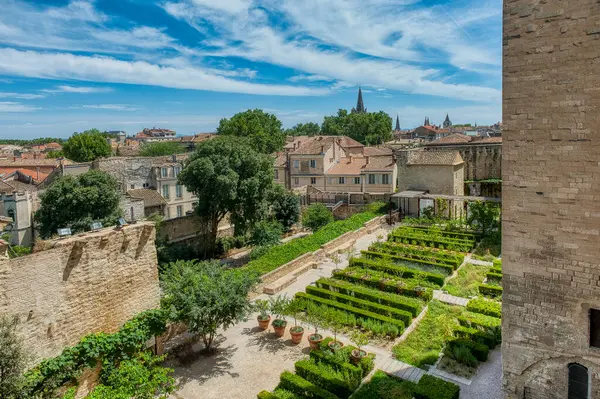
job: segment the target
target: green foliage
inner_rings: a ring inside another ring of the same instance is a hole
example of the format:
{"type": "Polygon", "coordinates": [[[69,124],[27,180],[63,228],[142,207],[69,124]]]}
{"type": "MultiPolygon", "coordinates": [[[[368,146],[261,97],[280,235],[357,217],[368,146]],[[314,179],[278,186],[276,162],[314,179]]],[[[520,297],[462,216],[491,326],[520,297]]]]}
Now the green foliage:
{"type": "Polygon", "coordinates": [[[28,356],[23,344],[22,340],[17,334],[17,329],[19,322],[18,316],[10,316],[7,314],[0,314],[0,397],[8,399],[19,399],[23,396],[22,387],[23,382],[22,373],[27,365],[28,356]]]}
{"type": "Polygon", "coordinates": [[[298,222],[300,215],[300,200],[299,196],[292,192],[287,190],[280,184],[275,184],[270,192],[268,200],[271,205],[271,211],[272,215],[283,227],[285,231],[289,231],[294,224],[298,222]]]}
{"type": "Polygon", "coordinates": [[[243,235],[259,221],[265,219],[268,213],[268,195],[273,184],[273,166],[271,157],[255,152],[247,141],[236,137],[217,137],[213,139],[202,142],[188,159],[178,178],[179,183],[185,186],[191,192],[198,197],[198,203],[195,209],[197,214],[208,221],[209,231],[209,238],[208,247],[210,252],[214,253],[219,222],[228,214],[236,230],[236,235],[243,235]]]}
{"type": "Polygon", "coordinates": [[[51,150],[46,153],[46,157],[50,159],[61,158],[65,157],[64,151],[62,150],[51,150]]]}
{"type": "MultiPolygon", "coordinates": [[[[405,267],[388,262],[385,258],[388,256],[393,260],[399,258],[392,255],[381,254],[376,252],[366,251],[362,251],[362,254],[367,258],[355,258],[350,261],[350,265],[362,267],[369,269],[376,270],[401,277],[411,278],[415,278],[428,281],[440,287],[444,285],[446,275],[436,273],[424,272],[414,268],[405,267]]],[[[430,267],[431,263],[428,262],[422,262],[430,267]]],[[[417,263],[420,263],[420,260],[413,260],[417,263]]]]}
{"type": "Polygon", "coordinates": [[[266,254],[272,247],[272,245],[266,245],[264,246],[258,246],[253,248],[250,253],[250,258],[251,260],[255,260],[260,258],[266,254]]]}
{"type": "Polygon", "coordinates": [[[21,139],[0,139],[0,145],[11,145],[28,146],[32,146],[51,143],[54,142],[61,144],[64,140],[61,138],[54,138],[48,137],[46,138],[38,138],[29,140],[21,139]]]}
{"type": "Polygon", "coordinates": [[[403,226],[397,229],[392,233],[390,235],[390,241],[399,242],[406,244],[418,245],[426,247],[433,247],[455,251],[464,252],[469,252],[473,247],[476,239],[467,237],[463,238],[447,237],[443,231],[433,229],[425,230],[403,226]]]}
{"type": "Polygon", "coordinates": [[[259,152],[265,154],[271,154],[276,152],[282,150],[285,143],[285,134],[282,129],[282,124],[276,116],[265,112],[259,109],[254,109],[236,114],[230,119],[222,118],[217,129],[217,134],[242,137],[249,139],[254,149],[259,152]]]}
{"type": "Polygon", "coordinates": [[[388,375],[379,369],[372,377],[370,381],[362,386],[353,394],[352,399],[382,399],[386,398],[403,399],[413,399],[413,396],[416,384],[409,381],[402,380],[388,375]]]}
{"type": "Polygon", "coordinates": [[[282,396],[276,395],[278,394],[273,393],[263,390],[257,395],[257,399],[283,399],[282,396]]]}
{"type": "Polygon", "coordinates": [[[502,267],[502,260],[500,259],[494,259],[493,262],[493,267],[496,268],[501,269],[502,267]]]}
{"type": "Polygon", "coordinates": [[[404,256],[404,257],[412,259],[427,260],[437,264],[444,264],[452,266],[454,270],[464,262],[464,254],[460,253],[431,248],[427,248],[423,247],[393,242],[379,242],[371,245],[370,250],[404,256]]]}
{"type": "Polygon", "coordinates": [[[454,333],[455,336],[461,338],[466,338],[478,343],[482,344],[486,346],[490,349],[494,349],[497,344],[497,338],[494,334],[482,331],[478,329],[460,326],[455,328],[454,333]]]}
{"type": "Polygon", "coordinates": [[[276,221],[271,221],[265,220],[257,223],[253,229],[251,238],[250,243],[256,246],[270,246],[275,245],[279,243],[283,232],[283,228],[281,224],[276,221]]]}
{"type": "Polygon", "coordinates": [[[404,296],[418,298],[428,302],[432,297],[433,293],[431,288],[438,288],[437,284],[431,283],[425,280],[415,279],[401,278],[388,274],[368,269],[363,269],[355,267],[352,267],[332,273],[334,278],[365,286],[387,292],[394,293],[404,296]]]}
{"type": "Polygon", "coordinates": [[[275,319],[272,324],[278,327],[285,325],[285,318],[288,313],[287,311],[290,305],[290,300],[284,295],[277,295],[279,296],[269,298],[269,309],[271,313],[275,316],[275,319]]]}
{"type": "Polygon", "coordinates": [[[188,330],[201,336],[207,350],[211,349],[212,343],[218,329],[226,329],[245,318],[251,312],[252,307],[247,297],[248,293],[257,281],[257,276],[235,270],[225,270],[217,261],[197,262],[192,261],[188,262],[180,261],[171,264],[164,275],[161,284],[164,294],[161,304],[164,309],[168,309],[172,320],[188,323],[188,330]]]}
{"type": "Polygon", "coordinates": [[[288,136],[315,136],[320,134],[321,130],[320,126],[316,123],[312,122],[306,123],[300,123],[291,128],[286,130],[285,133],[288,136]]]}
{"type": "Polygon", "coordinates": [[[503,281],[502,280],[502,275],[501,273],[489,272],[486,275],[488,281],[499,282],[503,281]]]}
{"type": "Polygon", "coordinates": [[[333,353],[326,345],[332,340],[329,338],[326,343],[321,345],[322,350],[311,350],[310,357],[315,363],[324,363],[338,371],[340,371],[347,375],[349,380],[359,384],[365,375],[364,370],[360,367],[350,363],[350,358],[348,348],[345,347],[333,353]]]}
{"type": "Polygon", "coordinates": [[[467,223],[471,228],[480,230],[484,236],[488,235],[492,230],[500,228],[500,216],[501,208],[499,203],[476,201],[469,203],[469,212],[467,218],[467,223]]]}
{"type": "Polygon", "coordinates": [[[178,154],[186,152],[185,147],[179,143],[170,141],[166,141],[164,142],[152,142],[144,144],[141,148],[139,154],[141,156],[146,156],[150,157],[157,156],[165,156],[178,154]]]}
{"type": "Polygon", "coordinates": [[[471,312],[478,313],[494,317],[500,318],[502,313],[501,304],[497,302],[480,298],[476,299],[472,299],[468,302],[467,306],[467,310],[471,312]]]}
{"type": "Polygon", "coordinates": [[[469,352],[474,356],[477,361],[485,362],[488,358],[489,352],[489,348],[485,345],[473,341],[468,339],[460,338],[450,340],[447,344],[447,349],[454,351],[456,347],[463,347],[468,348],[469,352]]]}
{"type": "Polygon", "coordinates": [[[8,252],[9,258],[14,258],[18,257],[25,256],[32,253],[32,249],[31,247],[16,245],[10,245],[9,248],[8,252]]]}
{"type": "Polygon", "coordinates": [[[363,347],[369,344],[369,339],[368,335],[359,331],[355,330],[356,331],[353,331],[350,337],[351,341],[356,345],[359,350],[363,347]]]}
{"type": "Polygon", "coordinates": [[[324,135],[342,135],[347,136],[364,144],[381,144],[392,139],[392,120],[390,116],[384,112],[349,113],[345,110],[339,109],[337,115],[325,116],[320,132],[324,135]]]}
{"type": "Polygon", "coordinates": [[[501,319],[495,317],[484,315],[477,313],[468,312],[464,312],[463,315],[458,318],[460,324],[465,327],[474,328],[479,330],[493,335],[497,338],[495,343],[498,344],[501,342],[501,319]]]}
{"type": "Polygon", "coordinates": [[[41,207],[35,215],[35,219],[40,225],[40,233],[43,239],[56,234],[57,228],[70,227],[74,233],[89,230],[91,223],[99,221],[105,226],[114,225],[122,214],[119,204],[120,198],[117,180],[108,174],[98,170],[92,170],[84,174],[77,176],[65,176],[58,179],[54,182],[40,195],[41,201],[41,207]]]}
{"type": "Polygon", "coordinates": [[[488,232],[488,234],[482,240],[479,246],[475,249],[474,253],[481,256],[490,256],[496,257],[500,256],[501,252],[501,238],[502,238],[500,230],[488,232]]]}
{"type": "Polygon", "coordinates": [[[479,294],[479,286],[483,281],[489,267],[470,264],[467,264],[458,270],[457,275],[448,281],[444,287],[444,289],[451,295],[468,298],[479,294]]]}
{"type": "Polygon", "coordinates": [[[95,129],[87,130],[82,133],[74,133],[63,145],[63,151],[66,157],[67,158],[75,162],[90,162],[98,159],[99,158],[111,156],[112,150],[106,139],[99,130],[95,129]]]}
{"type": "Polygon", "coordinates": [[[483,296],[494,298],[501,299],[503,289],[501,286],[486,284],[480,284],[479,286],[479,290],[480,294],[485,295],[483,296]]]}
{"type": "Polygon", "coordinates": [[[280,377],[280,382],[278,386],[279,389],[284,389],[293,392],[302,396],[323,399],[341,399],[337,396],[297,375],[294,374],[288,371],[284,371],[280,377]]]}
{"type": "Polygon", "coordinates": [[[348,398],[353,391],[358,387],[358,384],[347,374],[342,371],[335,370],[328,366],[327,363],[319,363],[308,359],[306,360],[301,360],[295,363],[296,374],[318,386],[332,393],[341,398],[348,398]]]}
{"type": "Polygon", "coordinates": [[[468,347],[464,345],[455,345],[451,346],[447,346],[445,350],[445,355],[468,367],[476,367],[479,363],[477,359],[468,347]]]}
{"type": "Polygon", "coordinates": [[[455,384],[427,374],[426,374],[421,377],[415,389],[415,399],[459,399],[460,393],[460,387],[455,384]]]}
{"type": "Polygon", "coordinates": [[[334,221],[332,213],[324,204],[320,203],[316,203],[309,206],[303,211],[302,216],[302,224],[307,227],[313,231],[316,231],[330,223],[334,221]]]}
{"type": "Polygon", "coordinates": [[[276,396],[276,397],[270,399],[304,399],[304,396],[299,395],[293,392],[282,389],[277,389],[273,392],[276,396]]]}
{"type": "Polygon", "coordinates": [[[286,263],[291,261],[301,255],[318,250],[322,245],[334,239],[347,232],[356,230],[363,226],[366,222],[379,215],[369,212],[365,212],[354,215],[348,219],[334,222],[322,229],[309,236],[293,240],[283,244],[272,247],[263,257],[249,262],[247,266],[241,269],[248,271],[255,271],[261,275],[269,272],[286,263]]]}

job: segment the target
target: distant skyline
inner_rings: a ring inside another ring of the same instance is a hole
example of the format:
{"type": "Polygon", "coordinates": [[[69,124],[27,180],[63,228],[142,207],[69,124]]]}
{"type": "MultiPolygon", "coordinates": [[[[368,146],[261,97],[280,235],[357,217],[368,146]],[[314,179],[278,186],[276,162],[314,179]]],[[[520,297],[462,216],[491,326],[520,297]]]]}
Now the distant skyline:
{"type": "Polygon", "coordinates": [[[402,129],[417,127],[427,115],[432,123],[441,125],[447,113],[454,123],[492,124],[501,120],[501,2],[468,0],[158,0],[36,1],[4,0],[0,17],[0,138],[69,137],[73,132],[93,128],[104,130],[125,130],[129,135],[152,126],[175,129],[180,135],[214,131],[220,119],[247,109],[260,108],[278,116],[287,128],[301,122],[322,122],[323,117],[356,106],[358,84],[362,85],[365,105],[369,111],[385,111],[395,120],[398,113],[402,129]]]}

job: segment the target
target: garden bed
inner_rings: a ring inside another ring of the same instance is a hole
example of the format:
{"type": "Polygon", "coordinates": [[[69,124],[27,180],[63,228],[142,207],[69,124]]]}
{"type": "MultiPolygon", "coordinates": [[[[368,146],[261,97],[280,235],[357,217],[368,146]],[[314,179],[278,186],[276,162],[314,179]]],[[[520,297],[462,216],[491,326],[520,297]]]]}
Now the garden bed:
{"type": "Polygon", "coordinates": [[[485,279],[490,267],[475,265],[471,264],[467,264],[458,270],[457,275],[451,279],[448,280],[443,288],[446,291],[451,295],[467,298],[480,295],[479,286],[485,279]]]}

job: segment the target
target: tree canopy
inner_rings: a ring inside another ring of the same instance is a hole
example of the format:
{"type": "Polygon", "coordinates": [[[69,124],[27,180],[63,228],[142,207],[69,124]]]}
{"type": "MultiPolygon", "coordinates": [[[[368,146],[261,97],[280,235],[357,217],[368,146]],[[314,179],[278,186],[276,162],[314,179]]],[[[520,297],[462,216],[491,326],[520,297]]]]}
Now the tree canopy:
{"type": "Polygon", "coordinates": [[[106,225],[115,224],[117,219],[122,215],[119,207],[120,195],[118,189],[118,183],[115,178],[104,172],[96,170],[92,170],[84,174],[77,176],[64,176],[54,182],[40,195],[41,201],[41,206],[34,216],[40,225],[40,233],[43,238],[47,238],[55,234],[58,228],[69,227],[75,232],[88,230],[92,222],[99,221],[106,225]]]}
{"type": "Polygon", "coordinates": [[[276,116],[265,112],[259,109],[254,109],[236,114],[230,119],[222,118],[216,132],[219,134],[249,138],[252,146],[258,151],[262,153],[269,154],[282,150],[285,143],[285,133],[282,129],[282,123],[276,116]]]}
{"type": "Polygon", "coordinates": [[[347,110],[339,109],[337,115],[327,116],[325,117],[322,125],[321,134],[326,135],[344,135],[352,138],[364,144],[379,144],[388,141],[392,139],[392,118],[386,113],[382,111],[378,112],[350,113],[347,110]]]}
{"type": "Polygon", "coordinates": [[[63,145],[63,151],[65,156],[69,159],[76,162],[90,162],[102,157],[107,157],[111,155],[112,150],[105,137],[99,130],[95,129],[87,130],[82,133],[74,133],[63,145]]]}
{"type": "Polygon", "coordinates": [[[10,316],[6,314],[0,314],[0,398],[13,399],[17,399],[22,398],[22,387],[23,379],[22,374],[25,369],[27,362],[27,357],[22,340],[17,335],[18,318],[15,316],[10,316]]]}
{"type": "Polygon", "coordinates": [[[302,215],[302,224],[307,227],[314,231],[315,231],[326,225],[334,220],[332,213],[324,204],[320,203],[316,203],[307,207],[304,211],[302,215]]]}
{"type": "Polygon", "coordinates": [[[268,212],[268,195],[273,185],[273,159],[268,155],[259,153],[252,148],[248,141],[237,137],[219,136],[213,139],[200,143],[195,152],[188,158],[178,178],[179,182],[198,197],[196,211],[199,216],[206,219],[210,227],[210,243],[207,247],[213,252],[219,222],[228,214],[235,227],[236,235],[242,235],[267,216],[268,212]]]}
{"type": "Polygon", "coordinates": [[[286,189],[281,184],[274,184],[273,188],[269,194],[268,200],[271,205],[272,216],[282,225],[285,231],[289,231],[293,224],[294,224],[299,220],[300,214],[300,199],[298,195],[286,189]]]}
{"type": "Polygon", "coordinates": [[[147,143],[143,145],[140,151],[139,156],[165,156],[183,153],[186,151],[185,147],[179,143],[165,141],[167,142],[159,142],[147,143]]]}
{"type": "Polygon", "coordinates": [[[311,122],[306,123],[300,123],[291,128],[286,130],[286,135],[291,136],[315,136],[321,134],[321,127],[317,123],[311,122]]]}

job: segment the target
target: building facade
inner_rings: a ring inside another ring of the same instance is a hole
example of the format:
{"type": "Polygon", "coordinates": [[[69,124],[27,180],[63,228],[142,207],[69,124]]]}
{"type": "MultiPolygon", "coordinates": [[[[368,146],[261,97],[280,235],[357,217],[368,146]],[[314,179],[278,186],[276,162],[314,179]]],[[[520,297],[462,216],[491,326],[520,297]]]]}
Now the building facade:
{"type": "Polygon", "coordinates": [[[600,398],[600,206],[600,74],[600,3],[596,0],[545,1],[504,0],[503,122],[503,238],[503,324],[502,339],[503,383],[508,399],[585,399],[600,398]]]}

